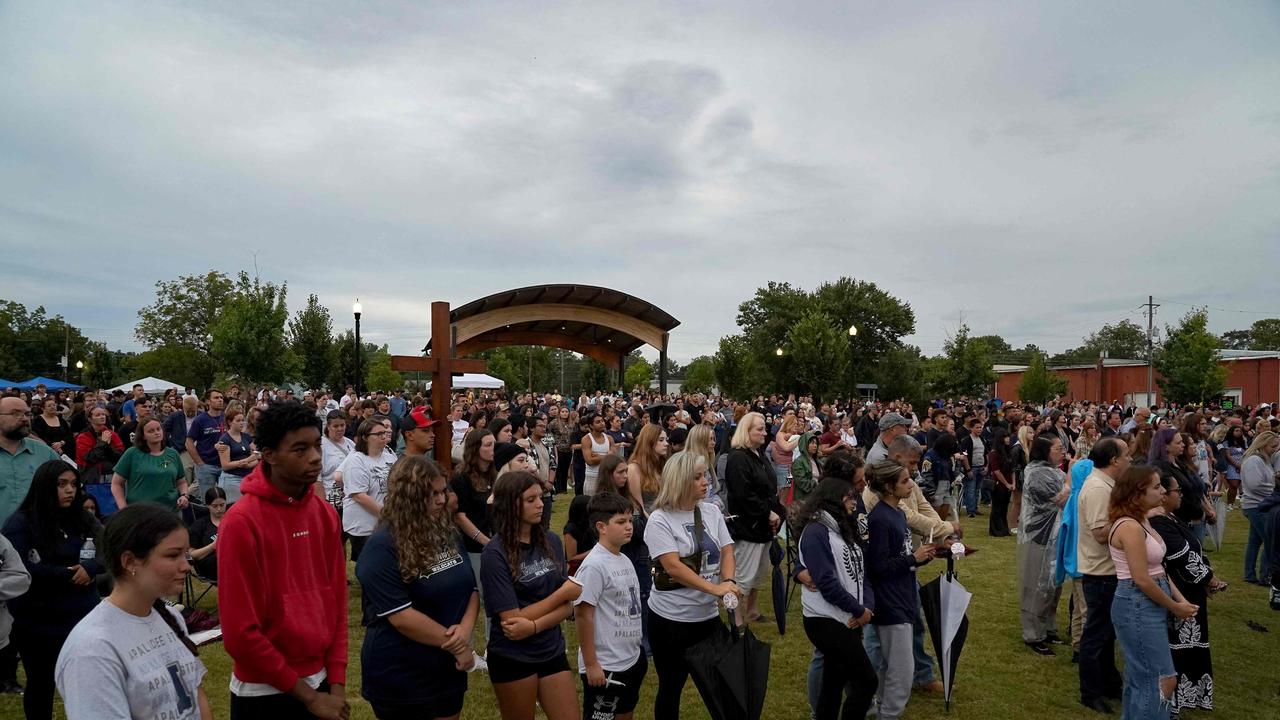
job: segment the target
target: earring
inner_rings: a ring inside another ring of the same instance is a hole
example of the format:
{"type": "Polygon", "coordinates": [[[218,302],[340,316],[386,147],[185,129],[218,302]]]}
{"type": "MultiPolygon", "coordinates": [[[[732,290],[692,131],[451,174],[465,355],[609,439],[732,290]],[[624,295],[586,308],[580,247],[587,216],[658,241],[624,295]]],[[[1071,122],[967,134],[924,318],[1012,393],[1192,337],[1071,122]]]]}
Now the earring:
{"type": "Polygon", "coordinates": [[[136,569],[131,569],[130,572],[131,576],[136,576],[136,569]]]}

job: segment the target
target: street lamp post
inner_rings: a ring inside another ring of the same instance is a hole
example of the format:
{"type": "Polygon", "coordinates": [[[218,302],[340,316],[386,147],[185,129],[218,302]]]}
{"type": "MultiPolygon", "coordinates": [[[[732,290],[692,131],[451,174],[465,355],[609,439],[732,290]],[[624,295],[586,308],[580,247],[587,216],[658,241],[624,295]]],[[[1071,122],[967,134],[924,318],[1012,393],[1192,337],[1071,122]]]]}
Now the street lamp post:
{"type": "Polygon", "coordinates": [[[854,363],[853,345],[857,335],[857,325],[851,324],[848,329],[849,341],[850,345],[849,350],[849,377],[853,381],[851,391],[851,401],[859,401],[861,397],[857,387],[856,378],[856,371],[854,363]]]}
{"type": "Polygon", "coordinates": [[[360,323],[362,312],[362,306],[357,297],[352,307],[355,323],[355,364],[356,378],[355,383],[358,398],[362,393],[361,352],[360,329],[360,323]]]}
{"type": "Polygon", "coordinates": [[[83,375],[84,365],[83,361],[79,360],[74,364],[77,368],[78,374],[78,383],[83,385],[83,375]]]}

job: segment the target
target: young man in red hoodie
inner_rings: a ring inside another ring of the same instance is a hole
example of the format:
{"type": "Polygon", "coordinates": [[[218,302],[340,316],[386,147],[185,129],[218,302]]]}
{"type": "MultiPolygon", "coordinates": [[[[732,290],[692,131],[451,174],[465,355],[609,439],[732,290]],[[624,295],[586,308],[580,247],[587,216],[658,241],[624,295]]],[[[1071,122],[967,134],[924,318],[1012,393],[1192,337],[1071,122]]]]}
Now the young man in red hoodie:
{"type": "Polygon", "coordinates": [[[225,648],[233,660],[231,684],[231,720],[318,718],[325,720],[346,720],[349,711],[344,692],[348,647],[348,591],[340,522],[333,507],[312,491],[321,469],[321,427],[313,411],[293,402],[272,405],[258,417],[256,441],[263,460],[241,484],[242,497],[227,513],[218,532],[219,602],[225,648]]]}

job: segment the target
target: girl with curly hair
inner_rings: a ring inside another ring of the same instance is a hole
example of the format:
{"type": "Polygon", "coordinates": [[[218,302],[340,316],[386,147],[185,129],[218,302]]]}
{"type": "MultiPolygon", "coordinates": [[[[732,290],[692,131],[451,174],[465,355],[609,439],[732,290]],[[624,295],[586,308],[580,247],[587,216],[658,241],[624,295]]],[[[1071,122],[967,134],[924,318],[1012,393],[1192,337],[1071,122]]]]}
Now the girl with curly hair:
{"type": "Polygon", "coordinates": [[[364,598],[363,619],[366,631],[361,652],[363,693],[379,719],[410,717],[431,718],[458,718],[467,687],[467,672],[476,661],[470,640],[479,610],[479,598],[469,560],[460,535],[447,511],[448,481],[440,466],[424,456],[405,456],[393,466],[378,528],[368,540],[355,570],[364,598]]]}

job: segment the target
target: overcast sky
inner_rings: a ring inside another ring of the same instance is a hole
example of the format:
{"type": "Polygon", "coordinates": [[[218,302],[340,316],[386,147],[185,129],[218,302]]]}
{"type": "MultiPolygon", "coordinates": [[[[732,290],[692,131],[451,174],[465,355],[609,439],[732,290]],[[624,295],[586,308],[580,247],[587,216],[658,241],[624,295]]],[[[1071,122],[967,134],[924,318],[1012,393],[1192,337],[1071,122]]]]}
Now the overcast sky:
{"type": "Polygon", "coordinates": [[[308,2],[294,3],[0,3],[0,247],[6,272],[0,296],[59,313],[114,348],[139,349],[131,329],[156,280],[209,270],[259,270],[264,279],[288,282],[292,308],[316,292],[343,330],[358,295],[366,338],[414,354],[429,335],[429,301],[443,298],[457,306],[498,290],[555,282],[607,285],[651,301],[683,322],[672,334],[671,355],[681,362],[714,350],[718,337],[735,331],[736,306],[771,279],[810,288],[844,274],[875,282],[916,309],[918,345],[936,353],[962,317],[975,331],[1060,351],[1105,322],[1143,319],[1138,307],[1150,293],[1165,302],[1157,321],[1174,322],[1192,303],[1241,312],[1212,311],[1211,327],[1222,332],[1280,312],[1280,4],[1268,2],[1001,3],[692,2],[654,3],[308,2]]]}

